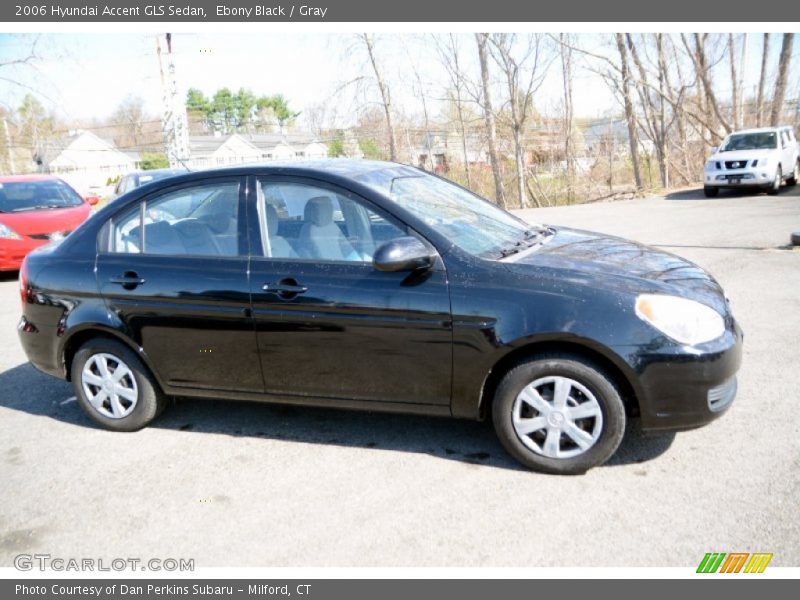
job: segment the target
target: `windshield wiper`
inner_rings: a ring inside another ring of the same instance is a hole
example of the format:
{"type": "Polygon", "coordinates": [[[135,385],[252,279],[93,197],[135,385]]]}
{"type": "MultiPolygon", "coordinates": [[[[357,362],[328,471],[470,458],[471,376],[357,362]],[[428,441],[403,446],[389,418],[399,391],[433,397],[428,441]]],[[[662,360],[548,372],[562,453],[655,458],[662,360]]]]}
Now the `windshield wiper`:
{"type": "Polygon", "coordinates": [[[543,227],[540,229],[530,229],[523,232],[523,239],[512,244],[500,248],[499,253],[501,258],[505,258],[513,254],[518,253],[535,245],[543,243],[545,236],[553,235],[554,229],[547,227],[543,227]]]}

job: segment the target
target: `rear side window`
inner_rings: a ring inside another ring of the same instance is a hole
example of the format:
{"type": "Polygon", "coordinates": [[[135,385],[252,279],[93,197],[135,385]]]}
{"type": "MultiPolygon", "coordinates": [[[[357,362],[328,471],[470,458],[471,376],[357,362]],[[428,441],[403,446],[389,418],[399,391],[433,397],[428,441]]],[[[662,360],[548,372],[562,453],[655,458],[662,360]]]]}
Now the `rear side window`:
{"type": "Polygon", "coordinates": [[[138,254],[205,256],[236,256],[240,254],[239,213],[239,185],[238,181],[202,185],[185,188],[147,199],[113,222],[110,244],[110,252],[138,254]]]}

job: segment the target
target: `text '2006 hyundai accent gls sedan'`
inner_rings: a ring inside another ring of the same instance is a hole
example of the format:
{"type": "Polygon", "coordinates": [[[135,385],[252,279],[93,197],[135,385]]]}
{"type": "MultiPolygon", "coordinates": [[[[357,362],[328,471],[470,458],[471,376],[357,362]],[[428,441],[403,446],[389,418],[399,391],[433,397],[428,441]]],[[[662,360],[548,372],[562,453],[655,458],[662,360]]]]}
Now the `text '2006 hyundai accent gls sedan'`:
{"type": "Polygon", "coordinates": [[[743,337],[720,286],[710,275],[685,259],[618,238],[583,231],[528,224],[455,184],[415,168],[383,162],[334,160],[282,165],[240,167],[191,173],[143,186],[111,203],[66,239],[30,254],[20,274],[23,315],[18,330],[28,358],[42,371],[72,381],[80,404],[94,421],[112,430],[138,430],[158,416],[169,396],[250,400],[483,419],[491,414],[499,439],[511,455],[531,469],[555,473],[580,473],[609,459],[620,444],[628,417],[640,418],[644,430],[678,430],[701,426],[723,413],[734,398],[743,337]]]}

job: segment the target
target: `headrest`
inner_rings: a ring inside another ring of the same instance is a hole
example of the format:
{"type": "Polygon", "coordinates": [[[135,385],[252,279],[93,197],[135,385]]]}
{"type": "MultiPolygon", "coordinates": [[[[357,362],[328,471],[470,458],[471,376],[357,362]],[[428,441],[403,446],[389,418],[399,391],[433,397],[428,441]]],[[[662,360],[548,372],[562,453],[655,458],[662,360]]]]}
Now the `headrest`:
{"type": "Polygon", "coordinates": [[[318,196],[312,198],[307,201],[304,211],[304,218],[306,222],[318,226],[325,226],[333,223],[333,204],[331,198],[326,196],[318,196]]]}
{"type": "Polygon", "coordinates": [[[275,207],[270,204],[266,204],[266,215],[268,231],[268,235],[271,237],[276,235],[278,230],[278,213],[275,207]]]}

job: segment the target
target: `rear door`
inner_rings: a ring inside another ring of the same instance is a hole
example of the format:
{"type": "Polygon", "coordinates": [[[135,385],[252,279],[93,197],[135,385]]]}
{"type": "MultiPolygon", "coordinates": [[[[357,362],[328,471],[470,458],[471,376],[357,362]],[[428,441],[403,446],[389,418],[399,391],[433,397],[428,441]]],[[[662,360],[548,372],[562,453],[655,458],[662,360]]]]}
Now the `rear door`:
{"type": "Polygon", "coordinates": [[[140,203],[112,219],[108,227],[107,240],[97,257],[97,280],[109,310],[121,320],[130,338],[143,348],[162,382],[176,388],[261,392],[263,387],[250,308],[248,273],[249,246],[246,221],[246,186],[240,177],[226,177],[195,182],[152,194],[140,203]]]}
{"type": "Polygon", "coordinates": [[[345,190],[313,180],[282,177],[266,177],[254,181],[258,220],[250,239],[259,238],[251,262],[251,293],[266,393],[349,400],[447,406],[450,402],[452,362],[452,329],[447,278],[442,262],[424,274],[378,272],[371,263],[374,250],[385,241],[407,234],[407,228],[362,198],[345,190]]]}

